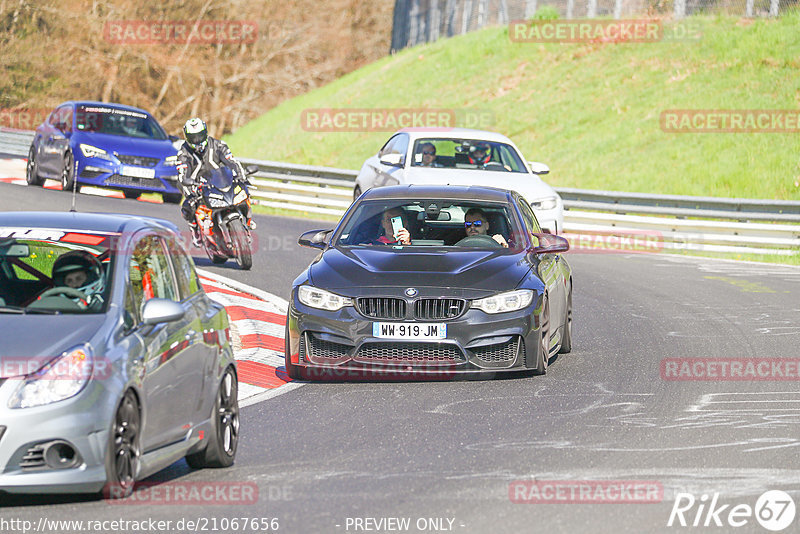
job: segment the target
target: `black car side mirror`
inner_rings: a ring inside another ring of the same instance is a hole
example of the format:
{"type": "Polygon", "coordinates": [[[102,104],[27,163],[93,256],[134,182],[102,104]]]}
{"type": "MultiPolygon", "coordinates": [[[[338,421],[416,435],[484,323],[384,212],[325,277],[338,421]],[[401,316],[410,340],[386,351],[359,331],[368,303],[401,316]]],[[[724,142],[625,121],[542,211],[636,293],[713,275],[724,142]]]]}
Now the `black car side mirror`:
{"type": "Polygon", "coordinates": [[[299,245],[311,248],[322,249],[326,248],[326,240],[328,235],[334,230],[330,229],[328,230],[314,230],[303,233],[298,240],[299,245]]]}
{"type": "Polygon", "coordinates": [[[569,243],[567,239],[561,236],[549,234],[550,233],[532,233],[533,248],[532,252],[536,254],[554,253],[565,252],[569,250],[569,243]]]}

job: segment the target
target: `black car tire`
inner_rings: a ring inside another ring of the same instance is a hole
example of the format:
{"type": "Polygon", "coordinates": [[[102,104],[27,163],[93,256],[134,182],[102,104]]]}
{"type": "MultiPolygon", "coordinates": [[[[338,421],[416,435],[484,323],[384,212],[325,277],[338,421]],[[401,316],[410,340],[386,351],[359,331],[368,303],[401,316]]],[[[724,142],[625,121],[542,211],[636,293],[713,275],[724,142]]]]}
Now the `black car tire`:
{"type": "Polygon", "coordinates": [[[549,361],[550,328],[549,301],[545,295],[543,306],[543,310],[540,319],[540,327],[539,344],[537,360],[537,366],[533,374],[536,375],[542,375],[546,374],[549,361]]]}
{"type": "Polygon", "coordinates": [[[43,186],[45,179],[39,176],[38,171],[38,164],[35,160],[35,152],[34,145],[31,145],[29,150],[28,159],[26,167],[26,180],[29,186],[43,186]]]}
{"type": "Polygon", "coordinates": [[[107,499],[121,499],[126,498],[132,494],[134,487],[140,459],[140,440],[141,418],[137,396],[129,389],[123,396],[116,410],[109,434],[105,460],[106,478],[107,482],[103,490],[103,497],[107,499]]]}
{"type": "Polygon", "coordinates": [[[176,204],[180,203],[182,196],[180,193],[175,194],[163,193],[162,196],[163,203],[176,204]]]}
{"type": "Polygon", "coordinates": [[[61,183],[63,191],[72,192],[73,188],[75,185],[75,176],[74,159],[72,153],[68,151],[64,157],[64,163],[61,175],[61,183]]]}
{"type": "Polygon", "coordinates": [[[285,332],[285,352],[284,356],[285,366],[285,370],[288,377],[292,379],[302,379],[300,368],[291,363],[290,355],[289,326],[289,320],[287,316],[285,332]]]}
{"type": "Polygon", "coordinates": [[[232,368],[228,368],[223,375],[218,388],[212,416],[212,430],[205,447],[201,450],[186,456],[187,463],[193,468],[222,468],[231,466],[234,462],[239,440],[238,380],[232,368]]]}
{"type": "Polygon", "coordinates": [[[565,320],[563,330],[561,346],[558,353],[565,354],[571,352],[572,348],[572,284],[570,279],[570,286],[566,305],[565,320]]]}
{"type": "Polygon", "coordinates": [[[123,194],[126,199],[137,199],[141,196],[142,192],[141,191],[133,190],[123,190],[123,194]]]}
{"type": "Polygon", "coordinates": [[[356,185],[354,189],[353,198],[354,202],[362,193],[360,186],[356,185]]]}
{"type": "Polygon", "coordinates": [[[229,223],[229,229],[237,262],[242,270],[249,270],[252,266],[252,252],[245,228],[242,220],[237,218],[233,220],[229,223]]]}

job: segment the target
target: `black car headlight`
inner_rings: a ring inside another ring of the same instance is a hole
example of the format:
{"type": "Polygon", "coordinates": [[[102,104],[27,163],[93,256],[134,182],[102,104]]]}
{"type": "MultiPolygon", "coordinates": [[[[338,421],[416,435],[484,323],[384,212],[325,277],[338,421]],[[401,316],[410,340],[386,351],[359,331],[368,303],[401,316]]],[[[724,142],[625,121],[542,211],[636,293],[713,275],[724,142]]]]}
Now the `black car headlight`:
{"type": "Polygon", "coordinates": [[[471,307],[482,310],[487,313],[493,314],[520,310],[528,306],[533,301],[534,291],[526,289],[501,293],[488,297],[472,301],[471,307]]]}
{"type": "Polygon", "coordinates": [[[8,408],[25,408],[49,404],[70,398],[78,394],[85,386],[91,378],[93,369],[93,357],[89,345],[79,345],[65,352],[59,357],[50,362],[41,369],[23,379],[16,391],[9,401],[8,408]]]}
{"type": "Polygon", "coordinates": [[[321,289],[306,285],[298,287],[298,298],[300,302],[309,307],[330,311],[335,311],[347,306],[352,306],[353,303],[351,298],[341,296],[321,289]]]}

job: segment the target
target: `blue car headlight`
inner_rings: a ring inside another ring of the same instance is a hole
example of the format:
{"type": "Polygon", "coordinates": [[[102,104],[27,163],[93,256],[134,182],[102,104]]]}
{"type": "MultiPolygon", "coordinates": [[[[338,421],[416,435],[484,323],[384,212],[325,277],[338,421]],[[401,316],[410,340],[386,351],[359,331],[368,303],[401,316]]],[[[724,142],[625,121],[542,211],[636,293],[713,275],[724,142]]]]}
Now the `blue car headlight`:
{"type": "Polygon", "coordinates": [[[502,293],[473,301],[470,307],[478,309],[490,314],[494,314],[519,310],[528,306],[533,301],[534,291],[526,289],[502,293]]]}
{"type": "Polygon", "coordinates": [[[352,306],[352,299],[335,294],[312,286],[304,285],[298,288],[298,298],[300,302],[309,307],[330,311],[335,311],[347,306],[352,306]]]}
{"type": "Polygon", "coordinates": [[[11,397],[8,404],[9,408],[23,408],[39,406],[49,404],[70,398],[78,394],[86,385],[91,378],[93,369],[93,355],[91,349],[88,345],[79,345],[65,352],[60,356],[50,362],[41,369],[23,379],[16,391],[11,397]]]}
{"type": "Polygon", "coordinates": [[[107,160],[109,161],[113,161],[113,157],[104,150],[94,146],[82,143],[78,146],[85,157],[94,157],[107,160]]]}

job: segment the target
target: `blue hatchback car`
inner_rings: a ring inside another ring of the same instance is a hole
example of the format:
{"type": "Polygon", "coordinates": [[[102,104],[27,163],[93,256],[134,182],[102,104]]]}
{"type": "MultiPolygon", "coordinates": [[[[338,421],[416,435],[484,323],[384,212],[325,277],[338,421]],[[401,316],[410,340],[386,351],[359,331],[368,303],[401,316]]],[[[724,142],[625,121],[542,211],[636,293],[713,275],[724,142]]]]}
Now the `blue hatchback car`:
{"type": "Polygon", "coordinates": [[[178,138],[167,134],[154,117],[144,110],[119,104],[85,101],[63,103],[57,107],[37,129],[29,152],[26,176],[29,185],[42,186],[46,178],[60,180],[63,190],[72,190],[74,186],[88,185],[122,190],[126,198],[137,198],[144,192],[160,192],[165,202],[178,203],[182,196],[177,181],[177,150],[174,144],[178,138]]]}

